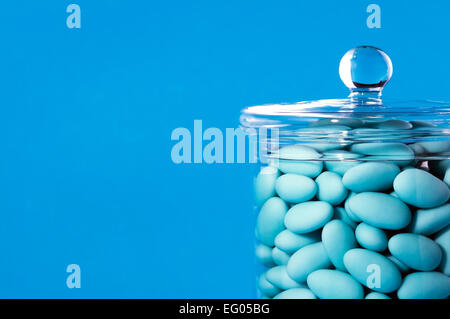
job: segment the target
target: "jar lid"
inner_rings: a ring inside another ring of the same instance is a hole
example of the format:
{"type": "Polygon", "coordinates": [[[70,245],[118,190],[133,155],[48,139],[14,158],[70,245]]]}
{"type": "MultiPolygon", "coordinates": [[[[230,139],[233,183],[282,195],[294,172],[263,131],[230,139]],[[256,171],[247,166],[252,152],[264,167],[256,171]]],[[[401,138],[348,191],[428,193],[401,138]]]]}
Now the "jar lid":
{"type": "MultiPolygon", "coordinates": [[[[388,55],[381,50],[371,46],[360,46],[350,50],[342,57],[339,67],[340,78],[350,90],[350,94],[347,98],[339,99],[327,99],[311,101],[304,101],[292,104],[273,104],[252,106],[242,110],[240,119],[241,127],[247,130],[261,128],[278,128],[280,132],[280,139],[292,139],[303,142],[314,142],[321,141],[346,143],[363,142],[392,142],[409,143],[450,140],[450,103],[425,100],[410,100],[382,99],[382,90],[391,78],[393,71],[392,62],[388,55]]],[[[450,155],[450,143],[448,152],[450,155]]]]}
{"type": "Polygon", "coordinates": [[[391,60],[388,55],[379,49],[371,46],[360,46],[350,50],[342,57],[339,67],[339,72],[341,79],[350,90],[349,98],[337,99],[327,99],[299,102],[292,104],[270,104],[248,107],[242,111],[241,124],[245,127],[258,127],[266,125],[279,125],[284,127],[288,124],[303,122],[309,118],[345,118],[368,119],[387,119],[424,120],[436,125],[449,123],[450,103],[425,100],[406,100],[382,99],[382,90],[392,76],[393,68],[391,60]]]}

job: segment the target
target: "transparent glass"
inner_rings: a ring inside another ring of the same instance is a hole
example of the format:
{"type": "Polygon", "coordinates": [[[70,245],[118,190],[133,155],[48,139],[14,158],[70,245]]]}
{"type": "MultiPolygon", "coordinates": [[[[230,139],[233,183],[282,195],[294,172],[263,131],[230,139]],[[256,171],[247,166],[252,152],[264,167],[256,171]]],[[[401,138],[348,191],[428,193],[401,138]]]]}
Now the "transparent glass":
{"type": "Polygon", "coordinates": [[[450,108],[448,103],[428,101],[381,100],[382,90],[392,76],[392,62],[385,53],[375,47],[363,46],[348,51],[341,60],[339,70],[342,81],[352,91],[347,99],[323,100],[249,107],[241,112],[241,126],[251,134],[256,134],[258,128],[268,129],[269,134],[259,135],[261,162],[265,163],[256,176],[254,183],[254,195],[257,212],[255,235],[255,254],[260,270],[257,283],[260,298],[319,299],[429,299],[448,298],[450,291],[450,203],[450,108]]]}
{"type": "Polygon", "coordinates": [[[450,141],[446,128],[427,121],[393,119],[319,118],[312,120],[308,117],[301,125],[278,127],[278,133],[259,141],[267,151],[267,158],[254,180],[254,194],[256,207],[255,254],[258,264],[258,295],[262,298],[326,299],[395,298],[409,299],[418,298],[447,298],[450,293],[450,266],[448,260],[450,248],[450,206],[448,202],[450,195],[450,141]]]}

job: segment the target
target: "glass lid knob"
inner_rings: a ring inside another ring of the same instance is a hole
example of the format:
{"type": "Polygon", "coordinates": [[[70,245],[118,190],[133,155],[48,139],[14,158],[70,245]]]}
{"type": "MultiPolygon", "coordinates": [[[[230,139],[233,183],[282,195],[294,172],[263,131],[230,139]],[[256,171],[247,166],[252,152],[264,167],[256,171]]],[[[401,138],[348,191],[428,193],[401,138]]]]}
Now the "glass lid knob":
{"type": "Polygon", "coordinates": [[[370,46],[359,46],[348,51],[342,58],[340,62],[339,69],[340,78],[351,91],[350,97],[368,97],[372,96],[379,97],[383,88],[392,76],[393,68],[391,60],[388,55],[378,48],[370,46]]]}

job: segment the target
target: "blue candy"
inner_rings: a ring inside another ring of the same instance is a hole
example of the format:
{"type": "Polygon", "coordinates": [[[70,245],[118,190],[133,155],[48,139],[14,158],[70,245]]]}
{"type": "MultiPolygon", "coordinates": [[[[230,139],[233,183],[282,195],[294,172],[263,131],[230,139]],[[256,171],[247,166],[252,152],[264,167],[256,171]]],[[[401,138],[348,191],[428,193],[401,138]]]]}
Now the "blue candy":
{"type": "Polygon", "coordinates": [[[410,227],[410,231],[414,233],[425,235],[429,235],[437,232],[444,228],[450,224],[450,204],[446,204],[435,208],[427,209],[418,209],[414,215],[410,227]]]}
{"type": "Polygon", "coordinates": [[[325,269],[331,267],[331,263],[322,242],[318,242],[304,247],[302,248],[292,255],[287,265],[287,271],[288,275],[296,281],[301,283],[305,282],[309,274],[316,270],[321,269],[325,269]]]}
{"type": "Polygon", "coordinates": [[[395,230],[401,229],[408,225],[411,219],[411,212],[407,205],[397,198],[387,194],[371,192],[365,192],[352,196],[349,200],[348,204],[350,211],[363,221],[368,224],[375,227],[384,229],[395,230]]]}
{"type": "Polygon", "coordinates": [[[254,184],[254,196],[256,204],[260,206],[267,200],[275,195],[275,183],[279,175],[279,172],[277,168],[270,166],[262,168],[260,172],[255,179],[254,184]]]}
{"type": "Polygon", "coordinates": [[[351,168],[357,166],[362,162],[355,160],[363,156],[361,154],[353,153],[343,150],[335,150],[323,153],[323,157],[326,159],[325,166],[327,170],[338,174],[342,176],[351,168]]]}
{"type": "Polygon", "coordinates": [[[317,299],[313,292],[307,288],[291,288],[280,293],[273,298],[275,299],[317,299]]]}
{"type": "Polygon", "coordinates": [[[422,142],[416,143],[426,150],[425,151],[425,152],[434,154],[445,153],[449,151],[450,151],[450,141],[446,140],[444,141],[436,141],[422,142]]]}
{"type": "Polygon", "coordinates": [[[285,265],[288,263],[290,256],[285,252],[276,247],[275,246],[272,250],[271,255],[273,261],[278,265],[285,265]]]}
{"type": "Polygon", "coordinates": [[[321,269],[313,272],[307,277],[307,283],[312,292],[321,299],[362,299],[364,296],[364,292],[362,287],[359,282],[346,273],[336,270],[321,269]]]}
{"type": "Polygon", "coordinates": [[[357,153],[374,156],[372,159],[384,160],[392,162],[402,166],[407,165],[413,160],[415,155],[413,150],[405,144],[399,143],[380,143],[375,142],[371,143],[367,143],[353,144],[351,147],[351,151],[357,153]]]}
{"type": "Polygon", "coordinates": [[[255,197],[257,205],[261,206],[256,223],[255,234],[260,243],[254,248],[258,263],[270,268],[258,279],[258,287],[263,297],[279,299],[390,299],[392,292],[399,298],[448,298],[450,293],[450,193],[450,160],[423,160],[429,154],[440,155],[450,151],[450,141],[420,142],[421,133],[434,128],[427,123],[395,120],[365,122],[352,119],[322,119],[299,131],[301,141],[307,141],[308,134],[315,138],[324,135],[310,143],[287,145],[278,150],[278,158],[271,165],[262,169],[255,179],[255,197]],[[356,142],[367,141],[350,145],[346,138],[335,142],[327,134],[345,134],[349,137],[356,136],[356,142]],[[413,141],[414,136],[420,141],[407,145],[402,141],[413,141]],[[392,141],[380,143],[380,138],[392,141]]]}
{"type": "Polygon", "coordinates": [[[417,272],[407,275],[404,279],[402,284],[397,293],[398,299],[442,299],[447,298],[450,294],[450,278],[442,273],[436,272],[417,272]]]}
{"type": "Polygon", "coordinates": [[[385,121],[377,123],[373,126],[379,129],[386,130],[408,130],[412,128],[412,124],[406,121],[398,120],[387,120],[385,121]]]}
{"type": "Polygon", "coordinates": [[[262,244],[258,244],[255,248],[255,254],[258,261],[262,264],[267,267],[271,267],[276,265],[275,264],[272,258],[272,248],[262,244]]]}
{"type": "Polygon", "coordinates": [[[258,287],[261,293],[264,295],[268,297],[272,297],[278,294],[281,290],[268,281],[266,277],[266,274],[262,274],[259,278],[258,283],[258,287]]]}
{"type": "Polygon", "coordinates": [[[393,183],[394,190],[401,200],[411,205],[421,208],[430,208],[440,206],[447,202],[450,196],[450,191],[447,185],[436,177],[425,171],[420,169],[410,168],[398,174],[393,183]]]}
{"type": "Polygon", "coordinates": [[[349,273],[362,284],[371,289],[378,292],[387,293],[393,292],[399,288],[401,283],[401,275],[394,263],[384,256],[370,250],[356,248],[348,251],[344,256],[344,264],[349,273]]]}
{"type": "Polygon", "coordinates": [[[341,176],[335,173],[331,172],[323,172],[316,178],[316,182],[318,187],[318,191],[317,196],[320,201],[324,201],[329,203],[333,205],[337,205],[341,203],[347,196],[348,190],[344,186],[342,182],[341,176]]]}
{"type": "Polygon", "coordinates": [[[344,207],[348,217],[353,221],[356,223],[362,222],[361,221],[361,219],[351,211],[349,204],[349,202],[350,198],[351,198],[357,194],[358,193],[351,192],[348,196],[346,200],[345,199],[344,207]]]}
{"type": "Polygon", "coordinates": [[[447,227],[438,233],[435,238],[435,242],[439,245],[441,249],[443,254],[441,263],[439,269],[441,271],[448,276],[450,276],[450,226],[447,226],[447,227]]]}
{"type": "Polygon", "coordinates": [[[296,234],[286,229],[277,235],[275,239],[275,245],[281,250],[289,254],[293,253],[303,247],[319,241],[320,241],[321,235],[320,231],[310,233],[300,234],[296,234]]]}
{"type": "Polygon", "coordinates": [[[384,294],[376,292],[372,292],[368,294],[367,294],[365,298],[366,299],[391,299],[390,297],[384,294]]]}
{"type": "Polygon", "coordinates": [[[322,231],[322,242],[325,249],[329,258],[332,263],[337,269],[345,271],[346,270],[344,265],[343,258],[346,252],[351,249],[358,247],[355,239],[355,235],[352,228],[342,221],[338,220],[332,220],[325,225],[322,231]]]}
{"type": "Polygon", "coordinates": [[[280,170],[284,173],[290,173],[302,175],[309,177],[314,177],[318,176],[321,172],[323,167],[323,162],[318,160],[322,155],[312,148],[305,146],[296,144],[283,147],[278,152],[278,166],[280,170]]]}
{"type": "Polygon", "coordinates": [[[294,203],[298,203],[310,200],[316,195],[318,189],[316,183],[310,178],[305,176],[294,174],[286,174],[281,176],[276,180],[275,187],[276,193],[284,200],[288,202],[294,203]]]}
{"type": "Polygon", "coordinates": [[[400,171],[397,165],[389,163],[379,162],[368,162],[356,166],[348,170],[344,175],[342,181],[345,187],[354,192],[381,191],[392,189],[392,185],[395,178],[400,171]]]}
{"type": "Polygon", "coordinates": [[[310,124],[310,127],[314,127],[328,125],[336,125],[349,127],[353,128],[357,128],[361,127],[365,124],[362,120],[354,118],[324,118],[316,121],[310,124]]]}
{"type": "Polygon", "coordinates": [[[312,232],[322,227],[332,218],[333,214],[333,207],[329,203],[321,201],[312,201],[308,202],[297,204],[290,208],[286,215],[284,220],[286,228],[290,230],[295,233],[299,233],[299,234],[312,232]]]}
{"type": "Polygon", "coordinates": [[[286,270],[286,266],[277,266],[270,269],[266,272],[266,278],[268,282],[281,289],[285,290],[287,289],[303,287],[303,286],[298,283],[291,278],[288,274],[286,270]]]}
{"type": "Polygon", "coordinates": [[[385,120],[387,121],[380,122],[375,125],[376,128],[386,130],[405,130],[410,129],[414,126],[409,122],[401,120],[385,120]]]}
{"type": "Polygon", "coordinates": [[[360,223],[355,230],[355,234],[357,242],[364,248],[376,251],[382,252],[387,248],[388,244],[388,240],[386,235],[383,230],[372,226],[365,223],[360,223]]]}
{"type": "Polygon", "coordinates": [[[284,219],[288,208],[286,204],[281,198],[273,197],[265,202],[261,209],[256,222],[256,231],[258,239],[264,244],[268,246],[274,246],[274,240],[277,235],[284,229],[284,219]]]}
{"type": "Polygon", "coordinates": [[[421,235],[408,233],[401,233],[403,234],[398,234],[390,238],[388,245],[390,253],[407,266],[416,270],[425,271],[430,271],[438,267],[441,262],[442,256],[442,252],[440,248],[433,240],[421,235]]]}

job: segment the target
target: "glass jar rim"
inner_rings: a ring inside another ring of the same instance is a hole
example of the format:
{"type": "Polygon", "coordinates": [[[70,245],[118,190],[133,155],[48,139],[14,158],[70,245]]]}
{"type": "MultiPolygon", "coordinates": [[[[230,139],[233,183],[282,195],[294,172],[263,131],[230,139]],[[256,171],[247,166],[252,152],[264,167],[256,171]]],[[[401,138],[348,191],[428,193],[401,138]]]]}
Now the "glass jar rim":
{"type": "Polygon", "coordinates": [[[345,98],[347,99],[327,99],[308,101],[303,101],[290,104],[286,103],[276,104],[270,104],[251,106],[242,110],[240,121],[243,128],[277,127],[284,128],[307,122],[316,119],[338,119],[385,120],[425,121],[437,126],[444,127],[449,126],[450,112],[450,103],[440,101],[422,100],[411,100],[389,99],[369,98],[363,100],[359,99],[345,98]]]}

